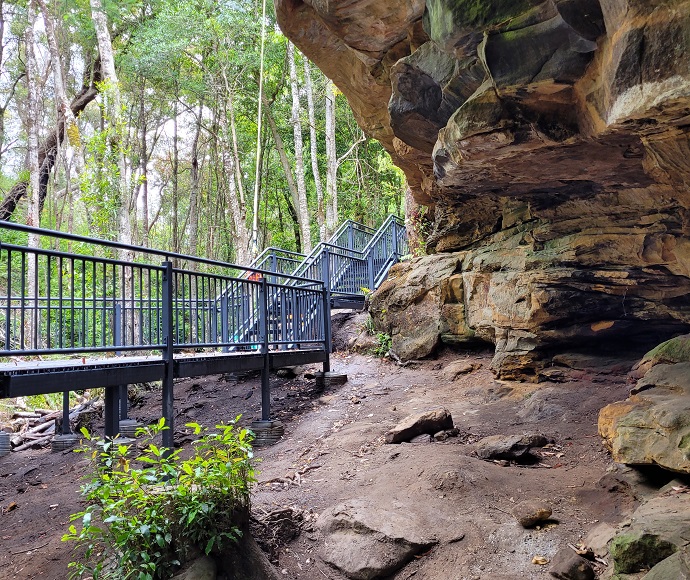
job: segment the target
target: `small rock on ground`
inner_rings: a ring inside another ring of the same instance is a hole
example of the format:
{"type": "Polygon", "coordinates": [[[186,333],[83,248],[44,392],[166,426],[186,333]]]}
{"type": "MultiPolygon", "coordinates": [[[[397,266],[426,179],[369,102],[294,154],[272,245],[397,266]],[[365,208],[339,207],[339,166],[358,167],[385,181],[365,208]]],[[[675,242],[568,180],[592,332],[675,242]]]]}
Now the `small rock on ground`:
{"type": "Polygon", "coordinates": [[[411,415],[402,420],[398,425],[386,433],[385,438],[387,443],[399,443],[410,440],[419,435],[424,434],[432,435],[440,431],[453,428],[453,420],[449,411],[445,409],[437,409],[417,414],[411,415]]]}
{"type": "Polygon", "coordinates": [[[522,501],[514,507],[512,512],[517,521],[525,528],[529,528],[533,527],[540,522],[547,520],[552,515],[552,510],[549,504],[542,500],[533,499],[522,501]]]}
{"type": "Polygon", "coordinates": [[[592,580],[596,577],[594,571],[589,561],[579,555],[569,548],[561,548],[554,556],[552,560],[552,565],[550,569],[550,575],[559,580],[592,580]]]}
{"type": "Polygon", "coordinates": [[[517,460],[523,458],[528,454],[532,447],[542,447],[548,443],[548,439],[543,434],[535,433],[527,433],[522,435],[495,435],[484,438],[477,442],[475,449],[477,456],[482,459],[494,459],[517,460]]]}
{"type": "Polygon", "coordinates": [[[453,381],[462,375],[471,373],[481,368],[481,364],[473,362],[461,360],[452,362],[445,367],[441,373],[441,378],[447,381],[453,381]]]}

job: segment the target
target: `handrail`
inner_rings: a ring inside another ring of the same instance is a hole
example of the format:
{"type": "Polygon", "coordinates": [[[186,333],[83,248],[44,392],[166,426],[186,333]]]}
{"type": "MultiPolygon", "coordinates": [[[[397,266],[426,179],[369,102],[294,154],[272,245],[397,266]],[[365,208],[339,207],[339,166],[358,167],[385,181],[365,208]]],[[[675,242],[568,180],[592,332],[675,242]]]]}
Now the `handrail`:
{"type": "MultiPolygon", "coordinates": [[[[267,276],[274,275],[274,272],[227,262],[189,255],[122,243],[98,238],[90,238],[85,236],[19,224],[0,219],[0,229],[5,229],[46,236],[93,245],[108,247],[116,249],[130,251],[142,254],[149,254],[159,256],[168,260],[175,259],[183,261],[189,261],[207,265],[229,269],[238,269],[248,272],[262,274],[267,276]]],[[[281,274],[282,277],[310,282],[320,283],[320,280],[312,279],[285,274],[281,274]]],[[[54,250],[35,248],[43,252],[57,252],[54,250]]],[[[79,257],[83,254],[65,253],[70,256],[79,257]]],[[[0,240],[0,245],[5,246],[10,245],[0,240]]],[[[107,258],[99,258],[99,260],[107,260],[107,258]]],[[[129,265],[129,261],[123,261],[129,265]]]]}

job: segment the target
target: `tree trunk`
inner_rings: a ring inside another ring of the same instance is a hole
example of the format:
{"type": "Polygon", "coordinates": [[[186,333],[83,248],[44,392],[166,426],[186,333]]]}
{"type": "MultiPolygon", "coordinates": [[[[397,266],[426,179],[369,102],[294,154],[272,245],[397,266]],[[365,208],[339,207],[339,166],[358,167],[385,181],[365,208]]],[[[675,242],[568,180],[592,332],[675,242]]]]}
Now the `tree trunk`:
{"type": "Polygon", "coordinates": [[[40,7],[44,22],[49,50],[51,56],[56,96],[58,103],[58,109],[64,120],[66,133],[68,137],[68,144],[77,148],[80,144],[80,136],[75,116],[72,111],[70,106],[65,87],[63,68],[58,47],[54,23],[48,11],[45,0],[37,0],[40,7]]]}
{"type": "Polygon", "coordinates": [[[307,96],[309,127],[310,131],[310,142],[311,164],[317,197],[317,208],[316,217],[319,230],[319,238],[321,242],[326,240],[326,231],[323,187],[318,162],[318,149],[315,118],[315,113],[312,81],[311,76],[311,67],[309,62],[305,57],[304,62],[305,88],[307,96]]]}
{"type": "Polygon", "coordinates": [[[295,170],[298,199],[297,208],[302,238],[303,252],[309,254],[312,248],[310,232],[309,213],[307,200],[302,132],[301,118],[301,107],[299,95],[299,85],[296,71],[295,54],[294,44],[288,42],[287,53],[289,68],[292,99],[292,116],[291,120],[293,127],[295,158],[295,170]]]}
{"type": "MultiPolygon", "coordinates": [[[[59,114],[56,127],[47,133],[48,137],[39,148],[38,155],[40,169],[39,186],[39,209],[43,205],[47,192],[47,186],[49,175],[53,168],[56,159],[58,146],[62,143],[65,134],[64,129],[64,118],[59,114]]],[[[101,79],[101,63],[99,57],[86,69],[82,90],[71,100],[70,109],[76,118],[94,100],[99,93],[97,84],[101,79]]],[[[0,220],[8,220],[27,191],[29,184],[28,180],[23,179],[16,182],[0,204],[0,220]]]]}
{"type": "Polygon", "coordinates": [[[198,241],[199,217],[199,202],[200,186],[199,163],[199,142],[202,126],[204,105],[202,100],[199,104],[198,113],[196,117],[195,132],[191,152],[190,190],[189,213],[189,253],[196,256],[198,241]]]}
{"type": "MultiPolygon", "coordinates": [[[[111,127],[110,146],[117,152],[119,179],[119,192],[118,233],[119,240],[127,244],[132,244],[132,226],[131,222],[132,202],[132,191],[128,186],[126,161],[122,144],[121,129],[121,98],[118,78],[115,66],[114,55],[111,38],[108,28],[107,18],[102,6],[101,0],[90,0],[92,21],[95,28],[104,77],[109,81],[106,92],[108,99],[108,120],[111,127]]],[[[131,261],[133,257],[132,251],[121,252],[121,258],[131,261]]]]}
{"type": "MultiPolygon", "coordinates": [[[[251,261],[251,233],[246,223],[246,206],[241,204],[238,193],[236,171],[233,152],[225,147],[228,137],[231,133],[223,106],[218,112],[218,120],[221,138],[219,142],[221,159],[225,173],[225,180],[228,190],[227,200],[234,233],[235,261],[241,265],[248,265],[251,261]]],[[[217,99],[220,101],[220,94],[217,99]]]]}
{"type": "MultiPolygon", "coordinates": [[[[39,97],[38,88],[41,81],[35,56],[36,42],[35,29],[36,15],[34,2],[30,0],[27,5],[27,24],[24,37],[26,58],[27,102],[27,112],[25,121],[27,137],[27,162],[29,173],[31,195],[29,201],[27,225],[36,227],[40,227],[40,178],[38,124],[39,97]]],[[[36,254],[30,254],[27,265],[27,293],[29,298],[39,295],[36,283],[38,278],[36,254]]],[[[38,315],[38,308],[31,309],[27,331],[28,340],[26,345],[30,348],[39,348],[38,337],[39,320],[38,315]]],[[[39,248],[39,239],[37,235],[31,233],[28,237],[28,247],[33,248],[39,248]]]]}
{"type": "MultiPolygon", "coordinates": [[[[279,156],[288,185],[292,200],[292,205],[295,210],[295,216],[297,225],[299,230],[299,220],[296,209],[299,205],[299,198],[295,181],[292,172],[283,141],[274,118],[273,118],[268,101],[264,101],[265,112],[279,156]]],[[[303,251],[301,241],[296,238],[296,246],[298,251],[303,251]]]]}
{"type": "Polygon", "coordinates": [[[336,150],[335,125],[335,96],[333,88],[333,83],[329,81],[327,85],[325,110],[326,108],[325,123],[326,159],[327,164],[326,183],[326,232],[328,238],[334,233],[337,224],[338,216],[337,183],[338,161],[336,150]]]}
{"type": "Polygon", "coordinates": [[[149,245],[149,232],[150,226],[148,190],[148,173],[147,169],[148,163],[147,125],[145,105],[145,79],[140,79],[141,87],[139,117],[140,133],[139,137],[140,145],[140,173],[141,191],[143,211],[142,236],[143,244],[148,247],[149,245]]]}
{"type": "Polygon", "coordinates": [[[178,202],[179,186],[178,171],[179,173],[179,152],[178,129],[178,105],[179,87],[176,83],[176,95],[174,107],[173,126],[173,141],[172,192],[172,201],[173,215],[172,222],[173,252],[179,253],[180,249],[179,228],[179,206],[178,202]]]}

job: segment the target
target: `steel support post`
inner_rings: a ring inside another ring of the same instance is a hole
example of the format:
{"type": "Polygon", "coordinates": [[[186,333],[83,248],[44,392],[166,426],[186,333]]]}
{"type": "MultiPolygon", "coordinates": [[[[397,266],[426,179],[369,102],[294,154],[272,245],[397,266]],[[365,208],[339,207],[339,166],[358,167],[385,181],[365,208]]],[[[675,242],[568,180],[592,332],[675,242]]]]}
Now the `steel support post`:
{"type": "Polygon", "coordinates": [[[261,350],[263,357],[263,365],[261,379],[262,405],[262,421],[270,421],[270,408],[271,404],[270,397],[270,374],[269,343],[268,306],[268,285],[265,277],[260,279],[259,296],[259,330],[260,334],[261,350]]]}
{"type": "Polygon", "coordinates": [[[71,434],[70,420],[69,417],[70,413],[69,400],[69,391],[65,391],[63,394],[63,417],[61,434],[66,435],[71,434]]]}
{"type": "Polygon", "coordinates": [[[162,323],[164,340],[163,359],[165,366],[162,390],[162,415],[165,420],[166,429],[162,432],[162,441],[168,455],[172,452],[174,444],[174,343],[173,310],[174,289],[173,278],[173,263],[167,260],[163,265],[165,269],[162,278],[162,323]]]}
{"type": "Polygon", "coordinates": [[[104,411],[105,417],[105,439],[114,439],[119,431],[119,399],[118,395],[119,387],[107,387],[105,390],[105,407],[104,411]]]}
{"type": "Polygon", "coordinates": [[[323,363],[323,373],[330,372],[330,355],[332,348],[331,323],[331,311],[330,274],[330,254],[328,246],[324,246],[322,260],[322,271],[324,287],[323,294],[323,306],[324,346],[326,353],[326,359],[323,363]]]}

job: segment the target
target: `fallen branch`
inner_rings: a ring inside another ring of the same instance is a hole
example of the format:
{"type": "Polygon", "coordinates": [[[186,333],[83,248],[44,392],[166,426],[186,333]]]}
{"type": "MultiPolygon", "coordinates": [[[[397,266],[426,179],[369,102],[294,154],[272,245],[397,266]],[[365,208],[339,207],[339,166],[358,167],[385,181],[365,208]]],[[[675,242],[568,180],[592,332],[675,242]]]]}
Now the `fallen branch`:
{"type": "Polygon", "coordinates": [[[23,444],[13,449],[14,452],[18,452],[30,448],[34,446],[39,446],[43,445],[47,443],[52,439],[53,435],[51,434],[40,438],[23,444]]]}

